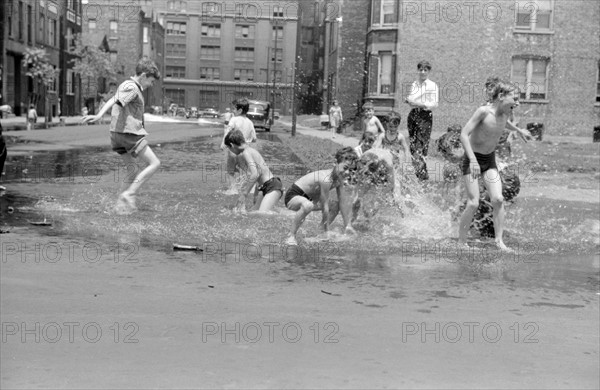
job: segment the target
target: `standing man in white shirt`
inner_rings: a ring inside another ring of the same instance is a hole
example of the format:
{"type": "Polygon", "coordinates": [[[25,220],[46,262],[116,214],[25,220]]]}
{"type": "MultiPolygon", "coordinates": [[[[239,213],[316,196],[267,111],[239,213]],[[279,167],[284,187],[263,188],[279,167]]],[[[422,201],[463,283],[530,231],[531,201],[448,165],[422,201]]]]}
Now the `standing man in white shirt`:
{"type": "Polygon", "coordinates": [[[418,72],[418,80],[413,82],[410,93],[405,100],[412,108],[408,116],[407,123],[409,135],[409,143],[416,175],[421,180],[429,180],[425,158],[427,155],[431,135],[433,118],[431,109],[438,106],[439,96],[439,91],[436,83],[427,78],[432,67],[428,61],[422,61],[417,64],[418,72]]]}

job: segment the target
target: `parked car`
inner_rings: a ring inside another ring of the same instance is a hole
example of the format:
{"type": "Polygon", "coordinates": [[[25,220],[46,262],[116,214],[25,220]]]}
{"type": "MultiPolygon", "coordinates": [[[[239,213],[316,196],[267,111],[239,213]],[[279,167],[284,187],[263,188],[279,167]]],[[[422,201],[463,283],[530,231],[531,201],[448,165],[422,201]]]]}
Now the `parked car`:
{"type": "Polygon", "coordinates": [[[198,108],[196,107],[191,107],[188,111],[188,117],[197,118],[199,117],[198,110],[198,108]]]}
{"type": "Polygon", "coordinates": [[[249,110],[247,116],[253,123],[255,128],[263,128],[266,132],[270,132],[271,126],[272,125],[270,116],[269,116],[271,108],[271,103],[266,101],[250,100],[249,103],[249,110]]]}
{"type": "Polygon", "coordinates": [[[221,115],[220,114],[216,109],[212,108],[205,108],[198,111],[198,116],[201,117],[206,117],[217,118],[221,115]]]}

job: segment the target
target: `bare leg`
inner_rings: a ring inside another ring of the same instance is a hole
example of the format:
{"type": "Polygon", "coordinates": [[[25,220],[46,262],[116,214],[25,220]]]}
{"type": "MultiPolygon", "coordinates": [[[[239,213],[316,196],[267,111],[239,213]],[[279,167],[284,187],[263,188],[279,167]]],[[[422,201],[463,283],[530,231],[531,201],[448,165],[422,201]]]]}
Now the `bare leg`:
{"type": "Polygon", "coordinates": [[[229,180],[228,187],[229,187],[225,194],[232,195],[239,193],[236,187],[235,174],[237,169],[237,165],[236,156],[228,150],[226,152],[226,167],[229,180]]]}
{"type": "Polygon", "coordinates": [[[504,201],[502,194],[502,184],[499,172],[495,169],[491,169],[486,171],[483,176],[485,184],[488,190],[493,208],[493,219],[495,235],[495,244],[501,251],[513,251],[505,245],[503,241],[503,233],[505,216],[504,201]]]}
{"type": "Polygon", "coordinates": [[[460,219],[459,226],[459,235],[458,239],[460,244],[466,244],[467,236],[474,215],[479,205],[479,187],[478,180],[472,178],[470,173],[462,176],[464,180],[467,194],[467,205],[460,219]]]}
{"type": "Polygon", "coordinates": [[[261,202],[258,211],[262,212],[271,211],[277,202],[278,202],[282,195],[282,191],[276,190],[269,193],[263,197],[261,202]]]}
{"type": "Polygon", "coordinates": [[[306,217],[314,208],[314,204],[306,198],[299,196],[295,196],[297,197],[292,198],[288,204],[288,208],[292,210],[297,211],[294,217],[291,228],[290,233],[286,242],[289,245],[297,245],[296,236],[297,232],[304,221],[306,217]]]}
{"type": "MultiPolygon", "coordinates": [[[[117,212],[128,213],[135,211],[136,207],[135,200],[136,194],[140,187],[157,171],[161,163],[149,146],[147,146],[139,153],[138,157],[148,165],[130,181],[126,179],[123,182],[121,188],[129,183],[128,187],[119,195],[117,207],[117,212]]],[[[128,154],[123,154],[123,159],[126,167],[134,166],[134,159],[128,154]]]]}

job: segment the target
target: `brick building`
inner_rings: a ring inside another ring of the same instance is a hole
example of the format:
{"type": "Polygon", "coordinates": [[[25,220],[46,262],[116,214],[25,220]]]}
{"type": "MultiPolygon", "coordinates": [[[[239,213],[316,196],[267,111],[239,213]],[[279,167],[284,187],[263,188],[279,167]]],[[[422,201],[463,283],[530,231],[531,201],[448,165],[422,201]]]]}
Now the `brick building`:
{"type": "Polygon", "coordinates": [[[3,41],[2,64],[4,71],[1,88],[4,104],[10,104],[17,116],[24,115],[26,106],[31,102],[35,104],[39,115],[59,116],[73,114],[81,102],[79,77],[72,70],[73,65],[70,61],[73,57],[68,53],[74,34],[81,32],[81,23],[82,5],[80,0],[70,0],[56,1],[10,0],[2,2],[3,41]],[[44,48],[52,65],[60,71],[59,78],[47,89],[26,75],[27,69],[21,65],[27,48],[44,48]]]}
{"type": "Polygon", "coordinates": [[[167,99],[181,106],[212,107],[223,111],[233,99],[244,96],[249,98],[270,100],[283,115],[291,112],[297,27],[297,2],[264,1],[260,2],[243,2],[228,0],[219,2],[209,1],[153,0],[152,5],[160,22],[165,28],[165,71],[164,94],[167,99]]]}
{"type": "Polygon", "coordinates": [[[110,59],[117,71],[117,80],[113,83],[101,80],[100,84],[96,86],[96,80],[83,80],[84,94],[89,97],[85,104],[93,112],[97,109],[102,95],[113,92],[117,85],[135,74],[135,69],[138,62],[144,55],[156,62],[163,77],[155,83],[153,87],[144,92],[146,106],[149,111],[151,106],[162,106],[162,87],[164,75],[164,30],[152,13],[151,8],[147,9],[148,15],[143,11],[143,7],[133,2],[120,4],[109,0],[97,0],[93,2],[84,1],[84,11],[82,41],[84,45],[92,45],[99,47],[110,54],[110,59]]]}
{"type": "Polygon", "coordinates": [[[477,106],[484,101],[483,85],[487,77],[494,75],[516,82],[521,88],[521,105],[515,113],[522,126],[529,122],[543,122],[549,134],[590,135],[594,125],[600,124],[600,3],[595,0],[576,0],[572,1],[540,0],[516,3],[512,0],[485,2],[460,3],[444,0],[433,2],[419,2],[387,0],[371,0],[367,41],[369,67],[365,97],[374,100],[376,104],[396,108],[406,119],[409,109],[403,101],[416,77],[416,64],[422,59],[428,59],[434,65],[429,77],[440,86],[440,104],[434,113],[434,130],[441,131],[453,123],[464,125],[477,106]]]}

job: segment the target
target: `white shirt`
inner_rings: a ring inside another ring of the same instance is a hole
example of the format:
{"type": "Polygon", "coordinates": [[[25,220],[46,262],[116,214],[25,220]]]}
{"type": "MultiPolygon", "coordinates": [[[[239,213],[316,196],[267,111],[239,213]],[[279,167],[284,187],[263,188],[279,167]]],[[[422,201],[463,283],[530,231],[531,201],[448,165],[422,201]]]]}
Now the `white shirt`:
{"type": "Polygon", "coordinates": [[[235,116],[230,119],[228,124],[225,130],[225,134],[227,134],[232,130],[236,129],[240,130],[243,134],[245,139],[248,144],[257,140],[255,129],[253,124],[251,120],[245,116],[235,116]]]}
{"type": "Polygon", "coordinates": [[[418,81],[413,82],[411,87],[411,91],[407,98],[408,102],[413,103],[418,103],[425,104],[426,109],[430,110],[438,106],[439,98],[439,91],[438,87],[436,83],[428,79],[426,79],[422,84],[418,81]]]}

